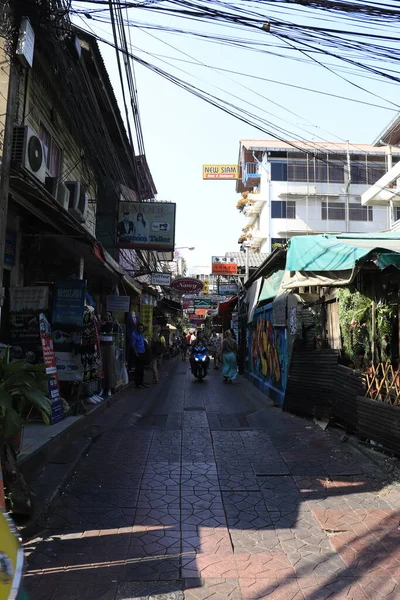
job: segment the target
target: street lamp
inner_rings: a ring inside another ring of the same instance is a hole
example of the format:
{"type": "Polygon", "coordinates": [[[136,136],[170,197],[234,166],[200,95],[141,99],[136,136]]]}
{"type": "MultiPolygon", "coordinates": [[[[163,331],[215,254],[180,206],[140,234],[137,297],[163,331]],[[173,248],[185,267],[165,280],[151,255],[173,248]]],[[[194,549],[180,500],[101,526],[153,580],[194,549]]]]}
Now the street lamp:
{"type": "Polygon", "coordinates": [[[195,247],[192,247],[184,246],[182,247],[177,247],[176,246],[175,251],[177,250],[186,249],[191,250],[189,251],[195,250],[195,247]]]}

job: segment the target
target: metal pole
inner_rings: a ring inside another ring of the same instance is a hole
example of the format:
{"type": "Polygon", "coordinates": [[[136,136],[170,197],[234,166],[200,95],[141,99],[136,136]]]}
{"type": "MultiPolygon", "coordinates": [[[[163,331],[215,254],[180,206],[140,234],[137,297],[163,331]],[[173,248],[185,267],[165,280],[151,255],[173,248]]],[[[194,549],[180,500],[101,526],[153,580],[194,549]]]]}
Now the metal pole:
{"type": "Polygon", "coordinates": [[[351,175],[350,151],[349,146],[349,141],[347,141],[347,174],[346,197],[345,214],[346,224],[346,232],[349,232],[350,226],[350,220],[349,209],[350,197],[351,175]]]}
{"type": "Polygon", "coordinates": [[[245,283],[249,278],[249,248],[246,244],[245,249],[245,283]]]}
{"type": "Polygon", "coordinates": [[[8,91],[4,132],[3,141],[3,150],[0,174],[0,319],[1,317],[1,307],[3,307],[5,291],[3,285],[4,260],[5,250],[5,244],[8,210],[9,186],[10,176],[12,140],[13,136],[14,118],[17,101],[18,83],[18,75],[13,56],[10,62],[8,91]]]}

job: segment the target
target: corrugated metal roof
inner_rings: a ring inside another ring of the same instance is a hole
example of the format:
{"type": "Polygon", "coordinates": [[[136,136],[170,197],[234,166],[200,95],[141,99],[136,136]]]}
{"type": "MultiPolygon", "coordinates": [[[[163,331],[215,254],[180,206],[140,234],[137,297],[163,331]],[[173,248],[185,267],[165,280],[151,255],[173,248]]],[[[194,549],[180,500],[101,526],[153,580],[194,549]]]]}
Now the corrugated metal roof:
{"type": "MultiPolygon", "coordinates": [[[[297,149],[323,152],[324,151],[343,153],[347,153],[347,143],[331,142],[314,142],[312,141],[306,142],[295,140],[291,140],[287,142],[283,142],[278,140],[241,140],[240,144],[249,150],[265,149],[274,150],[289,150],[294,151],[297,149]]],[[[349,152],[357,154],[363,153],[380,154],[385,154],[387,148],[383,147],[378,147],[370,144],[358,143],[349,143],[349,152]]],[[[400,150],[393,152],[400,155],[400,150]]]]}
{"type": "MultiPolygon", "coordinates": [[[[249,252],[249,266],[253,268],[258,267],[264,262],[268,255],[267,253],[261,253],[249,252]]],[[[235,258],[238,266],[243,267],[246,265],[246,256],[245,252],[226,252],[225,255],[228,258],[235,258]]]]}

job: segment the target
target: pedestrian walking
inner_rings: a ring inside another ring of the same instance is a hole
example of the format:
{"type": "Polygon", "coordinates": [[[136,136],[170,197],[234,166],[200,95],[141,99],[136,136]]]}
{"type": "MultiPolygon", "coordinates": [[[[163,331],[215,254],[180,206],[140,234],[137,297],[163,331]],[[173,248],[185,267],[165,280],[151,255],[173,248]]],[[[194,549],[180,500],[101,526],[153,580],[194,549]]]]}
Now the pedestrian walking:
{"type": "Polygon", "coordinates": [[[222,354],[223,368],[222,372],[223,378],[224,383],[232,383],[233,380],[236,379],[238,370],[237,365],[237,342],[233,338],[231,331],[227,330],[224,334],[224,338],[222,342],[221,349],[222,354]]]}
{"type": "Polygon", "coordinates": [[[132,337],[132,347],[135,358],[135,382],[136,388],[144,388],[148,387],[144,382],[144,371],[148,355],[146,346],[147,344],[144,337],[144,329],[143,325],[139,324],[136,331],[133,332],[132,337]]]}
{"type": "Polygon", "coordinates": [[[210,338],[210,340],[209,345],[212,357],[213,357],[214,363],[214,370],[218,370],[219,369],[218,364],[220,349],[221,344],[220,339],[218,335],[214,329],[210,338]]]}
{"type": "Polygon", "coordinates": [[[153,375],[153,383],[159,383],[159,369],[162,363],[162,360],[165,348],[165,343],[163,343],[162,338],[158,332],[154,332],[153,337],[151,343],[151,364],[153,375]]]}

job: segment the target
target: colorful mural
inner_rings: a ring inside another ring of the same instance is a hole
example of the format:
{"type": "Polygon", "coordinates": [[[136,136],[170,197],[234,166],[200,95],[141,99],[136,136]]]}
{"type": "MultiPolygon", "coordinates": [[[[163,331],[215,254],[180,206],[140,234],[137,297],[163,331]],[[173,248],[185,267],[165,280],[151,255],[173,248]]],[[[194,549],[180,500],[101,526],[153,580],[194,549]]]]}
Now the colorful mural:
{"type": "Polygon", "coordinates": [[[288,351],[287,330],[283,327],[274,327],[272,320],[272,306],[258,310],[255,314],[248,333],[248,347],[249,351],[248,364],[248,373],[251,379],[256,379],[256,383],[275,400],[282,404],[287,380],[288,358],[288,351]]]}

